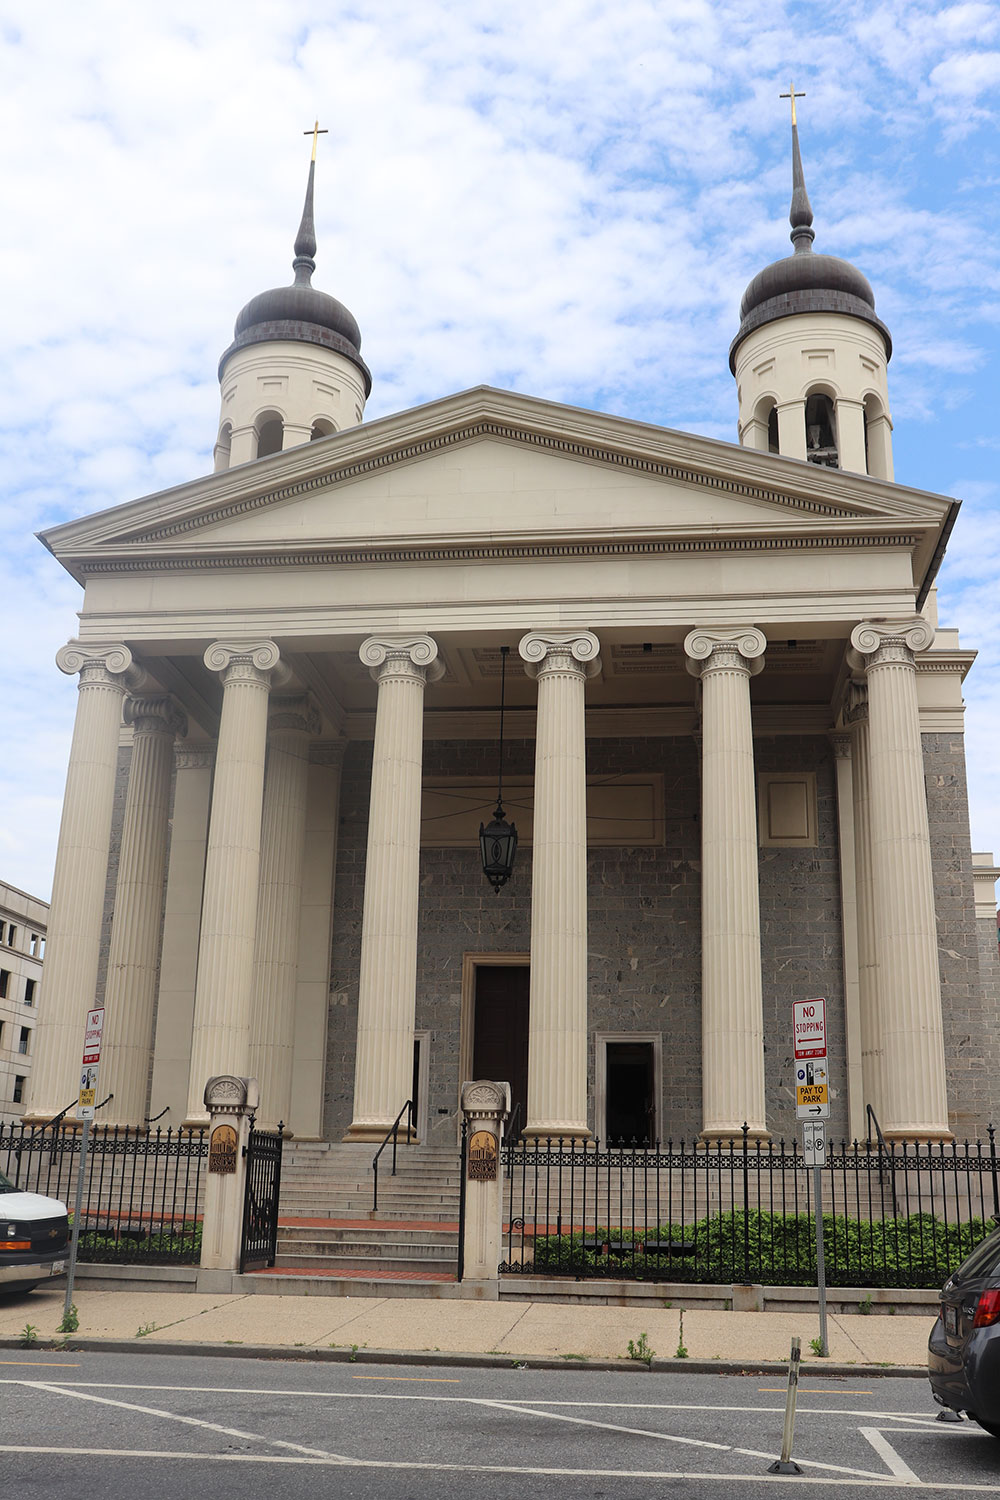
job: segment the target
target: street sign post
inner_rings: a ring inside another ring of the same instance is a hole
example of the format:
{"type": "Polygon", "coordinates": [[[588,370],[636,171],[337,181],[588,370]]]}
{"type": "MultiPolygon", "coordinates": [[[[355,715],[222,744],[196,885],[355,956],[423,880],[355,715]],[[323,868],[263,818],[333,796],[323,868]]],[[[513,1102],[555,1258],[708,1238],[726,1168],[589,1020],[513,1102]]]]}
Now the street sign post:
{"type": "Polygon", "coordinates": [[[68,1323],[72,1302],[81,1220],[85,1172],[89,1141],[90,1125],[95,1116],[97,1088],[104,1026],[105,1010],[102,1005],[89,1010],[87,1014],[81,1066],[81,1080],[76,1114],[82,1125],[74,1205],[73,1223],[64,1307],[64,1323],[68,1323]]]}
{"type": "Polygon", "coordinates": [[[821,1353],[825,1356],[828,1352],[824,1232],[822,1216],[822,1171],[827,1155],[826,1121],[830,1112],[828,1073],[825,998],[817,998],[793,1002],[793,1043],[797,1118],[803,1121],[803,1155],[806,1166],[812,1167],[821,1353]]]}

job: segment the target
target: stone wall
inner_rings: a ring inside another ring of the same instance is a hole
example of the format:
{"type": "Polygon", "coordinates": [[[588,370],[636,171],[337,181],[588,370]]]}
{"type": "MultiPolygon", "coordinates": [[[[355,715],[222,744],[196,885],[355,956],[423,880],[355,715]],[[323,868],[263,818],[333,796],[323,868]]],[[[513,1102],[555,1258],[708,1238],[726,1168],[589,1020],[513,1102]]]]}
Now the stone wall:
{"type": "Polygon", "coordinates": [[[982,985],[980,974],[980,952],[975,910],[963,737],[959,734],[923,734],[926,785],[934,871],[950,1123],[959,1138],[977,1135],[995,1114],[1000,1086],[1000,1038],[997,1034],[997,995],[991,984],[982,985]]]}
{"type": "MultiPolygon", "coordinates": [[[[594,1098],[595,1032],[660,1032],[663,1058],[662,1136],[693,1139],[701,1125],[700,931],[700,797],[697,742],[687,738],[588,740],[588,775],[609,778],[635,771],[660,771],[665,785],[665,837],[662,846],[592,848],[589,858],[589,1084],[594,1098]]],[[[835,1131],[847,1130],[835,788],[831,752],[824,737],[766,739],[756,741],[758,770],[811,769],[818,775],[819,849],[761,849],[760,860],[768,1115],[772,1130],[787,1137],[795,1126],[790,1048],[792,999],[823,994],[829,1002],[835,1131]]],[[[422,854],[416,1026],[430,1032],[429,1118],[431,1140],[452,1141],[458,1090],[462,964],[465,952],[527,953],[530,945],[531,853],[519,849],[514,879],[496,896],[481,874],[477,848],[424,850],[422,854]]],[[[353,743],[345,760],[334,930],[325,1133],[336,1140],[350,1124],[371,746],[353,743]]],[[[460,778],[492,774],[496,764],[495,744],[431,742],[425,746],[425,774],[460,778]]],[[[505,771],[510,777],[532,775],[534,742],[514,741],[505,748],[505,771]]],[[[517,821],[516,800],[506,800],[508,816],[517,821]]]]}

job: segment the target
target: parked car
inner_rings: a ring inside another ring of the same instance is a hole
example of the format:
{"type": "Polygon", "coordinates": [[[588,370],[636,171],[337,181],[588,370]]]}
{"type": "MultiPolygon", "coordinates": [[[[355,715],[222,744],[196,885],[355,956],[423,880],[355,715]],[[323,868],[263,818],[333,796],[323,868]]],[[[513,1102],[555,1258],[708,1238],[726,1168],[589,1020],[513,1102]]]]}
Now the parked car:
{"type": "Polygon", "coordinates": [[[20,1191],[0,1172],[0,1295],[31,1290],[41,1282],[60,1275],[66,1270],[69,1231],[67,1206],[59,1200],[33,1193],[20,1191]]]}
{"type": "Polygon", "coordinates": [[[928,1370],[933,1397],[939,1404],[967,1414],[994,1436],[1000,1438],[1000,1229],[998,1225],[951,1276],[940,1293],[941,1306],[929,1340],[928,1370]]]}

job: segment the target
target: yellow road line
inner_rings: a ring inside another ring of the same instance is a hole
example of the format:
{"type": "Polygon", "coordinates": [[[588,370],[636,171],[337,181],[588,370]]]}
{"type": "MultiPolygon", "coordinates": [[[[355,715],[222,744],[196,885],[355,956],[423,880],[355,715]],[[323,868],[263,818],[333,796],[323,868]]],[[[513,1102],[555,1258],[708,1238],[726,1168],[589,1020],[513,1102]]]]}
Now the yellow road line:
{"type": "Polygon", "coordinates": [[[460,1378],[424,1377],[390,1377],[363,1375],[355,1375],[351,1378],[359,1380],[396,1381],[431,1383],[460,1383],[460,1378]]]}

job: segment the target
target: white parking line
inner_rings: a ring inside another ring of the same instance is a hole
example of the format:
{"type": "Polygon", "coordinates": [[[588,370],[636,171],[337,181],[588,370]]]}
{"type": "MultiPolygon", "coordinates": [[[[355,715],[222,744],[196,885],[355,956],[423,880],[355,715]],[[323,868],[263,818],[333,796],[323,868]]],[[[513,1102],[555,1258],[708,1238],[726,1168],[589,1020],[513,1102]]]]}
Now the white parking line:
{"type": "MultiPolygon", "coordinates": [[[[673,1443],[704,1448],[772,1461],[779,1456],[774,1452],[766,1452],[682,1436],[628,1427],[532,1408],[527,1408],[503,1401],[481,1400],[475,1404],[494,1407],[523,1415],[548,1417],[553,1420],[673,1443]]],[[[796,1462],[826,1471],[870,1479],[884,1477],[869,1470],[861,1470],[834,1464],[808,1461],[800,1458],[796,1462]]]]}
{"type": "Polygon", "coordinates": [[[909,1467],[883,1435],[877,1429],[870,1427],[859,1427],[859,1432],[872,1446],[895,1476],[908,1482],[919,1484],[921,1482],[915,1472],[909,1467]]]}
{"type": "Polygon", "coordinates": [[[79,1400],[168,1420],[248,1441],[284,1448],[301,1455],[342,1463],[352,1461],[340,1455],[282,1440],[271,1438],[161,1409],[120,1401],[43,1382],[23,1381],[26,1387],[79,1400]]]}
{"type": "Polygon", "coordinates": [[[941,1493],[999,1495],[1000,1484],[904,1481],[891,1475],[869,1479],[806,1474],[783,1476],[759,1472],[723,1474],[707,1471],[633,1470],[598,1468],[559,1468],[552,1466],[497,1466],[481,1464],[354,1459],[238,1453],[221,1454],[141,1449],[137,1450],[0,1444],[0,1454],[42,1455],[80,1458],[199,1461],[209,1463],[244,1463],[310,1467],[350,1467],[380,1470],[535,1476],[576,1479],[583,1478],[634,1479],[674,1483],[678,1480],[700,1481],[755,1482],[771,1486],[787,1483],[798,1487],[811,1486],[869,1488],[876,1490],[925,1490],[941,1493]]]}

